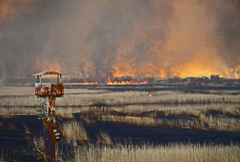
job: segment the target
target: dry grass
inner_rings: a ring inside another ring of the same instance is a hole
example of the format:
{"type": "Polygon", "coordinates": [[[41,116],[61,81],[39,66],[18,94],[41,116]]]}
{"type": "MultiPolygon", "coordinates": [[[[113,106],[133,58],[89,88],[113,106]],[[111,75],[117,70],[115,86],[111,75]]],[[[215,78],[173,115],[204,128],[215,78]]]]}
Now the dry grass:
{"type": "Polygon", "coordinates": [[[159,127],[180,128],[190,129],[211,130],[216,130],[225,131],[236,132],[240,132],[240,119],[229,118],[223,117],[212,117],[211,115],[207,116],[201,113],[200,117],[194,120],[187,119],[158,119],[147,117],[137,117],[127,116],[107,115],[103,115],[102,117],[102,121],[114,122],[118,122],[130,124],[138,126],[151,127],[159,127]]]}
{"type": "Polygon", "coordinates": [[[239,145],[231,145],[227,146],[221,145],[211,145],[189,144],[174,144],[154,146],[150,145],[142,144],[144,145],[123,145],[119,147],[111,147],[105,146],[100,148],[88,148],[80,149],[76,150],[75,157],[72,161],[77,162],[124,162],[128,161],[143,162],[185,162],[189,161],[200,162],[217,162],[236,161],[234,162],[240,161],[240,149],[239,145]]]}
{"type": "Polygon", "coordinates": [[[98,94],[109,93],[112,91],[104,90],[95,90],[81,89],[65,89],[64,91],[65,95],[69,95],[76,94],[76,95],[81,94],[98,94]]]}
{"type": "Polygon", "coordinates": [[[3,86],[5,87],[0,87],[0,95],[33,95],[35,92],[35,88],[33,87],[7,87],[3,86]]]}
{"type": "Polygon", "coordinates": [[[19,107],[26,106],[31,107],[36,106],[36,98],[38,98],[34,95],[25,95],[27,96],[19,95],[13,95],[5,96],[7,95],[3,95],[1,96],[0,97],[0,106],[3,107],[19,107]]]}
{"type": "Polygon", "coordinates": [[[37,150],[38,151],[41,153],[45,152],[44,151],[45,146],[44,143],[44,139],[42,138],[37,138],[35,135],[33,138],[33,143],[37,150]]]}
{"type": "MultiPolygon", "coordinates": [[[[34,108],[22,107],[0,107],[0,117],[3,118],[11,118],[17,115],[37,115],[36,108],[36,106],[32,107],[34,108]]],[[[87,113],[89,112],[89,108],[87,107],[57,107],[56,110],[56,115],[58,115],[62,118],[74,119],[72,118],[74,118],[72,114],[75,113],[87,113]]]]}
{"type": "Polygon", "coordinates": [[[81,121],[86,125],[95,125],[96,123],[96,121],[95,121],[93,116],[87,115],[82,116],[84,115],[80,116],[81,121]]]}
{"type": "Polygon", "coordinates": [[[64,135],[66,139],[73,140],[89,140],[87,133],[82,123],[80,122],[78,122],[74,120],[73,121],[65,122],[63,125],[63,137],[64,135]]]}
{"type": "Polygon", "coordinates": [[[15,161],[13,158],[8,155],[8,153],[4,153],[4,149],[3,151],[2,149],[0,157],[0,162],[11,162],[15,161]]]}
{"type": "MultiPolygon", "coordinates": [[[[178,104],[195,103],[199,104],[206,103],[240,103],[240,95],[212,94],[188,94],[177,92],[167,91],[151,92],[152,96],[149,96],[149,92],[137,92],[133,91],[119,92],[115,92],[95,90],[88,90],[74,89],[72,90],[67,90],[63,98],[57,99],[56,106],[87,106],[96,104],[115,105],[143,104],[157,103],[164,104],[178,104]]],[[[0,106],[7,106],[11,107],[20,106],[35,106],[36,97],[34,94],[34,88],[28,87],[24,87],[19,88],[13,87],[0,87],[0,106]],[[24,88],[28,88],[25,91],[24,88]]]]}
{"type": "Polygon", "coordinates": [[[30,130],[27,125],[21,122],[24,126],[25,130],[26,135],[27,134],[31,134],[30,130]]]}
{"type": "Polygon", "coordinates": [[[102,121],[114,122],[118,122],[132,124],[139,126],[140,126],[157,127],[161,125],[161,123],[155,119],[154,118],[144,117],[139,117],[125,116],[109,115],[102,115],[102,121]]]}
{"type": "Polygon", "coordinates": [[[205,115],[200,115],[199,119],[201,123],[202,122],[205,125],[210,129],[223,131],[240,132],[240,119],[231,118],[227,117],[214,117],[210,115],[206,117],[205,115]]]}
{"type": "Polygon", "coordinates": [[[221,109],[221,112],[225,115],[240,115],[240,107],[236,106],[235,107],[233,106],[230,107],[230,106],[226,107],[225,107],[221,109]]]}
{"type": "MultiPolygon", "coordinates": [[[[33,145],[36,147],[33,149],[37,154],[39,159],[40,156],[40,158],[44,158],[44,151],[45,147],[44,143],[44,139],[43,137],[39,138],[35,136],[33,138],[33,145]]],[[[57,142],[56,147],[56,157],[57,161],[62,161],[59,156],[62,154],[58,154],[62,152],[59,151],[59,146],[57,142]]]]}
{"type": "Polygon", "coordinates": [[[16,115],[36,115],[36,108],[32,108],[18,107],[10,107],[4,108],[6,107],[1,107],[0,110],[0,115],[3,119],[4,116],[6,118],[7,116],[11,116],[9,117],[16,115]]]}
{"type": "Polygon", "coordinates": [[[218,111],[219,113],[223,113],[225,115],[240,115],[240,105],[238,104],[229,104],[220,103],[216,104],[197,104],[191,105],[193,104],[189,104],[171,105],[173,104],[168,105],[164,105],[160,104],[160,105],[156,104],[152,105],[130,105],[122,107],[112,107],[108,108],[108,112],[111,114],[117,114],[119,113],[124,114],[130,116],[141,116],[147,113],[149,114],[149,117],[156,117],[159,113],[166,116],[190,116],[199,117],[201,113],[202,114],[209,114],[210,109],[211,110],[218,111]]]}
{"type": "Polygon", "coordinates": [[[11,132],[12,131],[18,130],[16,124],[12,123],[8,123],[7,126],[8,124],[8,128],[11,132]]]}
{"type": "Polygon", "coordinates": [[[153,103],[164,104],[179,104],[194,103],[198,104],[207,103],[239,103],[240,101],[240,96],[238,95],[221,95],[199,94],[186,94],[175,92],[169,93],[171,92],[160,93],[160,94],[156,92],[153,96],[149,97],[147,92],[135,92],[129,91],[127,92],[118,92],[102,94],[76,95],[65,95],[63,100],[60,100],[57,104],[57,105],[62,106],[87,106],[95,104],[112,105],[119,105],[142,104],[149,104],[153,103]]]}
{"type": "Polygon", "coordinates": [[[104,131],[105,132],[101,131],[100,130],[100,134],[101,135],[97,136],[98,141],[97,142],[101,144],[113,145],[113,143],[111,139],[108,134],[108,132],[104,131]]]}
{"type": "Polygon", "coordinates": [[[74,119],[74,117],[72,113],[58,113],[57,115],[61,118],[70,119],[74,119]]]}
{"type": "Polygon", "coordinates": [[[61,108],[56,108],[56,115],[57,115],[62,118],[73,119],[74,119],[73,112],[74,114],[73,108],[67,107],[63,107],[65,108],[59,107],[61,108]]]}
{"type": "Polygon", "coordinates": [[[203,110],[193,110],[189,109],[191,110],[183,110],[169,111],[165,111],[165,116],[192,116],[196,117],[200,116],[200,114],[204,113],[203,110]]]}

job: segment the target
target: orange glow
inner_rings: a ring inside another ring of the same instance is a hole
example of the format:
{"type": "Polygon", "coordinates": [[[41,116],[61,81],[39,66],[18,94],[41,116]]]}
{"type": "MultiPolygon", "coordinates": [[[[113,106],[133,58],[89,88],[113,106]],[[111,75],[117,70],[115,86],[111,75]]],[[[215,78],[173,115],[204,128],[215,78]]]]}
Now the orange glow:
{"type": "Polygon", "coordinates": [[[110,79],[111,78],[108,78],[108,82],[105,84],[110,85],[133,85],[146,84],[146,81],[140,83],[132,81],[128,81],[124,82],[126,81],[121,81],[117,82],[117,81],[112,82],[110,79]]]}
{"type": "Polygon", "coordinates": [[[152,95],[150,92],[149,94],[150,98],[152,95]]]}
{"type": "Polygon", "coordinates": [[[167,33],[167,38],[166,42],[162,42],[162,39],[156,39],[153,37],[149,37],[149,32],[157,33],[158,29],[157,26],[163,26],[160,24],[156,25],[156,22],[160,22],[158,16],[155,20],[155,17],[146,26],[142,25],[136,25],[133,33],[128,37],[124,37],[119,47],[118,52],[119,52],[113,65],[114,72],[112,76],[117,77],[125,76],[140,77],[142,76],[147,77],[160,77],[164,78],[175,77],[200,77],[205,76],[209,77],[213,74],[217,74],[221,77],[235,78],[239,77],[235,70],[229,68],[229,63],[228,63],[220,57],[217,49],[211,46],[211,44],[218,43],[218,39],[214,43],[211,35],[214,31],[209,30],[215,28],[216,20],[210,16],[205,6],[203,5],[199,5],[197,1],[174,1],[173,5],[176,16],[176,21],[174,23],[170,23],[168,27],[171,30],[163,31],[167,33]],[[151,42],[145,47],[149,47],[141,54],[141,58],[138,53],[135,45],[143,42],[151,42]],[[142,32],[143,28],[146,32],[142,32]],[[209,40],[205,38],[209,36],[209,40]]]}
{"type": "Polygon", "coordinates": [[[99,83],[97,82],[89,82],[85,81],[85,83],[64,83],[64,85],[95,85],[99,83]]]}
{"type": "Polygon", "coordinates": [[[46,67],[48,67],[44,69],[48,69],[54,71],[61,72],[61,67],[59,62],[55,61],[53,63],[49,64],[48,63],[46,67]]]}

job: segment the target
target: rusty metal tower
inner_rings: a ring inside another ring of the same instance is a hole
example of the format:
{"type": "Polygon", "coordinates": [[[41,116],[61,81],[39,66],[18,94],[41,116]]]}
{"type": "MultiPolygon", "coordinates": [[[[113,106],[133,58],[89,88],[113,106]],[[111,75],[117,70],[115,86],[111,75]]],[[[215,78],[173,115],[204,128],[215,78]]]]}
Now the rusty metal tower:
{"type": "Polygon", "coordinates": [[[59,140],[62,133],[63,128],[62,124],[62,120],[59,117],[60,121],[61,121],[60,123],[59,120],[56,120],[55,109],[55,103],[56,97],[62,97],[64,94],[64,85],[62,82],[62,75],[66,75],[53,71],[45,71],[37,74],[33,74],[31,75],[37,76],[37,83],[35,83],[35,95],[37,95],[37,99],[36,103],[42,102],[40,103],[44,105],[41,105],[39,109],[37,109],[37,113],[39,114],[39,119],[43,121],[44,127],[44,150],[41,150],[37,148],[40,153],[39,156],[39,161],[55,162],[56,160],[56,141],[59,140]],[[55,83],[42,83],[42,78],[43,74],[45,76],[49,75],[53,75],[57,76],[57,82],[55,83]]]}

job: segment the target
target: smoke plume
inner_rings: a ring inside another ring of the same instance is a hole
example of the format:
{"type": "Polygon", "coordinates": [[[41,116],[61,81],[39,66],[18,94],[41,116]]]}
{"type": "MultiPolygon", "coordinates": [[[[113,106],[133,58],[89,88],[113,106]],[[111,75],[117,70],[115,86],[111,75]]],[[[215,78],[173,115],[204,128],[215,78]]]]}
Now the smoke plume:
{"type": "Polygon", "coordinates": [[[67,1],[61,0],[0,0],[0,80],[18,78],[28,78],[30,74],[39,72],[50,69],[68,73],[69,77],[82,78],[101,78],[126,76],[139,77],[168,77],[177,76],[181,77],[194,76],[199,76],[215,74],[225,77],[239,77],[240,61],[240,2],[236,0],[224,1],[226,0],[197,1],[183,0],[178,1],[174,0],[123,0],[119,1],[105,0],[71,0],[67,1]]]}

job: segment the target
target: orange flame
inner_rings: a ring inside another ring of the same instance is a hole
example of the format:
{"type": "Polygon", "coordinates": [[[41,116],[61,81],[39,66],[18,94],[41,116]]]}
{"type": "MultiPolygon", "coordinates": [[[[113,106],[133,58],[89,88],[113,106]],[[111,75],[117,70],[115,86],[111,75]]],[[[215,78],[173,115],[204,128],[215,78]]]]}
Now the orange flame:
{"type": "Polygon", "coordinates": [[[133,85],[146,84],[146,81],[140,83],[132,81],[128,81],[124,82],[126,81],[121,81],[117,82],[117,81],[112,82],[110,79],[110,77],[108,77],[108,82],[105,84],[110,85],[133,85]]]}
{"type": "Polygon", "coordinates": [[[149,94],[150,98],[152,95],[150,92],[149,94]]]}
{"type": "Polygon", "coordinates": [[[97,82],[89,82],[85,81],[85,83],[64,83],[64,85],[94,85],[99,83],[97,82]]]}

